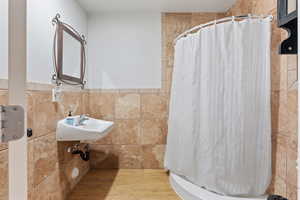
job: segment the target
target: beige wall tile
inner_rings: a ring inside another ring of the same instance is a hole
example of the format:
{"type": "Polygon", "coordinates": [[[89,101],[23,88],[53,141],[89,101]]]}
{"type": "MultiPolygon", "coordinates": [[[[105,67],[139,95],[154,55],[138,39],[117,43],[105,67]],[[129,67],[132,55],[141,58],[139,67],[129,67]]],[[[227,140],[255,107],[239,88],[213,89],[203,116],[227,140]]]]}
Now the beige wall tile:
{"type": "Polygon", "coordinates": [[[33,137],[36,137],[48,134],[48,133],[52,133],[56,131],[56,128],[57,122],[59,118],[58,113],[59,110],[56,103],[52,103],[51,97],[51,93],[49,92],[34,92],[36,93],[32,93],[32,98],[34,99],[33,116],[33,137]]]}
{"type": "Polygon", "coordinates": [[[287,158],[287,176],[286,183],[288,184],[296,187],[297,185],[297,168],[296,170],[297,164],[296,165],[297,159],[297,151],[294,151],[290,149],[288,149],[287,158]]]}
{"type": "Polygon", "coordinates": [[[277,176],[280,177],[285,180],[287,176],[287,172],[286,174],[287,168],[287,150],[286,146],[280,145],[275,145],[277,146],[273,146],[273,159],[272,161],[275,166],[273,169],[273,176],[277,176]]]}
{"type": "Polygon", "coordinates": [[[34,186],[35,186],[41,183],[46,178],[51,175],[56,168],[58,164],[57,147],[57,143],[55,137],[55,135],[51,134],[36,139],[33,144],[33,154],[34,164],[33,169],[34,167],[33,176],[33,182],[34,186]]]}
{"type": "Polygon", "coordinates": [[[33,192],[34,186],[34,169],[35,165],[34,154],[34,140],[30,140],[29,142],[28,140],[27,155],[27,173],[28,179],[27,177],[28,183],[28,190],[29,192],[33,192]]]}
{"type": "Polygon", "coordinates": [[[150,120],[143,120],[142,123],[141,128],[142,126],[141,131],[142,144],[153,144],[151,145],[158,144],[166,144],[167,132],[167,120],[165,119],[152,119],[150,120]]]}
{"type": "Polygon", "coordinates": [[[288,183],[287,188],[287,198],[290,200],[297,200],[297,187],[296,187],[292,185],[289,185],[288,183]]]}
{"type": "Polygon", "coordinates": [[[289,135],[284,134],[280,133],[273,132],[272,135],[272,147],[273,145],[275,149],[278,145],[284,146],[282,147],[287,147],[288,145],[288,143],[289,135]]]}
{"type": "Polygon", "coordinates": [[[171,82],[172,80],[173,70],[174,69],[169,67],[164,69],[163,80],[161,81],[166,81],[171,82]]]}
{"type": "Polygon", "coordinates": [[[8,94],[7,90],[0,90],[0,105],[8,105],[8,94]]]}
{"type": "Polygon", "coordinates": [[[82,100],[83,100],[82,95],[82,93],[78,92],[63,92],[62,96],[62,100],[58,103],[59,105],[59,110],[60,118],[64,118],[68,115],[71,110],[73,111],[72,115],[76,115],[85,114],[84,111],[84,106],[82,100]]]}
{"type": "Polygon", "coordinates": [[[230,15],[244,15],[250,13],[252,13],[252,10],[254,1],[241,0],[237,0],[236,4],[229,10],[227,14],[230,15]]]}
{"type": "Polygon", "coordinates": [[[104,119],[111,120],[115,118],[115,100],[116,94],[114,93],[107,93],[91,92],[89,95],[89,114],[93,117],[100,119],[104,119]]]}
{"type": "Polygon", "coordinates": [[[170,94],[171,92],[172,82],[170,81],[163,81],[162,84],[163,84],[162,87],[162,93],[170,94]]]}
{"type": "Polygon", "coordinates": [[[122,168],[123,169],[140,169],[142,166],[142,149],[140,145],[100,145],[94,144],[92,145],[91,146],[91,168],[106,169],[122,168]]]}
{"type": "Polygon", "coordinates": [[[141,115],[140,110],[141,101],[140,94],[118,94],[116,99],[115,110],[115,118],[118,119],[136,119],[140,118],[141,115]]]}
{"type": "Polygon", "coordinates": [[[272,12],[272,10],[276,9],[277,5],[277,1],[275,0],[253,0],[253,13],[258,14],[264,14],[272,12]]]}
{"type": "Polygon", "coordinates": [[[140,120],[117,120],[115,126],[113,133],[111,134],[113,139],[112,138],[113,144],[118,144],[127,145],[136,144],[136,145],[141,143],[141,139],[140,134],[141,125],[140,120]]]}
{"type": "Polygon", "coordinates": [[[273,194],[275,194],[280,195],[285,197],[287,193],[287,187],[284,179],[281,178],[277,176],[275,176],[274,185],[274,190],[273,194]]]}
{"type": "Polygon", "coordinates": [[[298,152],[298,134],[296,133],[292,133],[290,132],[288,139],[288,145],[287,145],[290,150],[294,152],[298,152]]]}
{"type": "MultiPolygon", "coordinates": [[[[163,37],[165,44],[169,44],[174,42],[172,41],[179,35],[188,29],[191,28],[192,13],[164,13],[163,22],[163,37]]],[[[168,58],[170,62],[173,62],[171,58],[168,57],[168,54],[167,56],[167,60],[168,58]]]]}
{"type": "Polygon", "coordinates": [[[8,150],[2,150],[4,151],[0,151],[0,200],[8,200],[8,150]]]}
{"type": "Polygon", "coordinates": [[[91,152],[90,155],[90,162],[91,168],[104,169],[115,169],[119,167],[119,162],[118,155],[114,150],[113,145],[103,145],[94,144],[90,145],[91,152]]]}
{"type": "Polygon", "coordinates": [[[272,51],[271,56],[271,83],[272,91],[278,91],[287,90],[287,70],[286,63],[287,61],[285,57],[279,56],[277,51],[272,51]]]}
{"type": "Polygon", "coordinates": [[[82,101],[81,99],[82,105],[81,104],[82,108],[82,112],[83,114],[87,114],[90,113],[89,106],[89,93],[87,92],[82,92],[81,95],[82,101]]]}
{"type": "Polygon", "coordinates": [[[272,95],[272,132],[277,132],[286,133],[287,135],[288,129],[288,119],[287,100],[287,92],[285,91],[282,91],[278,92],[273,92],[272,95]]]}
{"type": "Polygon", "coordinates": [[[168,101],[167,96],[159,94],[142,94],[141,97],[141,106],[142,118],[145,119],[150,119],[165,118],[167,117],[168,105],[168,101]]]}
{"type": "Polygon", "coordinates": [[[298,77],[297,70],[288,70],[288,74],[286,75],[288,75],[287,86],[288,90],[297,90],[298,81],[298,77]]]}
{"type": "Polygon", "coordinates": [[[288,111],[288,120],[289,132],[298,134],[297,133],[298,131],[298,90],[292,90],[288,92],[288,100],[287,98],[288,103],[287,107],[288,111]]]}
{"type": "Polygon", "coordinates": [[[51,176],[48,177],[35,188],[32,195],[33,196],[32,200],[63,200],[63,197],[61,191],[59,187],[59,173],[57,169],[54,169],[54,171],[51,176]]]}
{"type": "Polygon", "coordinates": [[[297,70],[298,62],[297,58],[298,59],[297,55],[287,55],[287,60],[288,70],[297,70]]]}
{"type": "Polygon", "coordinates": [[[165,68],[173,68],[174,64],[174,43],[173,43],[176,37],[173,39],[172,37],[172,42],[167,43],[166,47],[164,49],[166,56],[166,58],[164,60],[165,68]]]}
{"type": "Polygon", "coordinates": [[[143,145],[143,168],[147,169],[151,169],[162,168],[164,167],[163,163],[165,151],[165,145],[143,145]]]}
{"type": "Polygon", "coordinates": [[[114,151],[117,153],[119,161],[119,168],[124,169],[138,169],[142,168],[142,149],[141,145],[114,145],[114,151]]]}
{"type": "Polygon", "coordinates": [[[197,26],[198,25],[207,23],[211,21],[219,19],[225,17],[225,15],[224,14],[216,13],[192,13],[191,22],[191,27],[197,26]]]}
{"type": "Polygon", "coordinates": [[[88,172],[89,168],[89,162],[85,161],[82,161],[79,155],[75,155],[72,160],[64,164],[59,165],[60,176],[59,177],[60,184],[63,196],[66,197],[73,189],[76,185],[87,172],[88,172]],[[73,169],[78,169],[79,174],[78,175],[77,177],[73,177],[72,175],[73,169]]]}

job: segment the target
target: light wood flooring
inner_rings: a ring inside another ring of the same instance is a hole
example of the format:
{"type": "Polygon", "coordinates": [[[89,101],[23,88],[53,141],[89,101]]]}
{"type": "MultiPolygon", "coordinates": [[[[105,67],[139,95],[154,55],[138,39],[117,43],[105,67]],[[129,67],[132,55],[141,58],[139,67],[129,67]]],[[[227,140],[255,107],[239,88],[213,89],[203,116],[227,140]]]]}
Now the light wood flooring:
{"type": "Polygon", "coordinates": [[[172,189],[170,186],[168,176],[166,172],[162,170],[123,170],[93,170],[89,171],[87,175],[78,183],[69,197],[68,200],[181,200],[172,189]]]}

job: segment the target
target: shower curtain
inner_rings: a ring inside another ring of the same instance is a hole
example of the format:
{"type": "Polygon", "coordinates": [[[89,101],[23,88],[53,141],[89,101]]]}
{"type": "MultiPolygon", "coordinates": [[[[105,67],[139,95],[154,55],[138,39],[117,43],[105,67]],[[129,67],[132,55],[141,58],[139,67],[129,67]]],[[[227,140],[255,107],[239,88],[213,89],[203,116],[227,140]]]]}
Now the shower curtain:
{"type": "Polygon", "coordinates": [[[210,26],[179,40],[175,47],[175,60],[171,93],[169,121],[169,129],[165,159],[165,167],[175,174],[180,175],[195,184],[206,189],[223,195],[252,197],[264,194],[271,181],[271,137],[270,106],[270,42],[271,32],[270,19],[248,19],[241,21],[232,21],[210,26]]]}

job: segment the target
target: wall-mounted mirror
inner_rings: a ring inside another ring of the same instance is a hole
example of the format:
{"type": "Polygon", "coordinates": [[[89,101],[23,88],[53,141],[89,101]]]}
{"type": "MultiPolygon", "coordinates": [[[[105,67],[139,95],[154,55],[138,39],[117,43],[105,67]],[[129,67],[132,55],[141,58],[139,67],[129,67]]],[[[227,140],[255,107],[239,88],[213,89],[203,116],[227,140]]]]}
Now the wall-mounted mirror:
{"type": "Polygon", "coordinates": [[[71,85],[80,85],[84,88],[85,82],[84,78],[85,76],[85,70],[86,62],[85,49],[86,41],[84,36],[79,34],[76,30],[69,25],[59,20],[60,16],[58,13],[52,22],[56,25],[56,30],[54,38],[54,50],[53,48],[55,71],[57,72],[53,76],[53,80],[55,80],[57,84],[65,83],[71,85]]]}

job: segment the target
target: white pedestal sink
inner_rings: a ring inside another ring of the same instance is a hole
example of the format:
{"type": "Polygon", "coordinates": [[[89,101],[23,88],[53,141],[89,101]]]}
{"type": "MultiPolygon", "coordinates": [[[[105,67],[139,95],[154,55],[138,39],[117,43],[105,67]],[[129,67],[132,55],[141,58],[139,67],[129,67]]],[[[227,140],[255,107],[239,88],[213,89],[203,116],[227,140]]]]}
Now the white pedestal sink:
{"type": "Polygon", "coordinates": [[[88,117],[85,117],[85,119],[81,124],[77,124],[78,120],[81,116],[72,116],[74,117],[69,117],[59,121],[57,125],[56,135],[57,141],[79,141],[98,140],[106,136],[112,129],[114,124],[113,122],[100,120],[88,117]],[[69,124],[68,121],[70,118],[74,119],[75,124],[69,124]]]}

